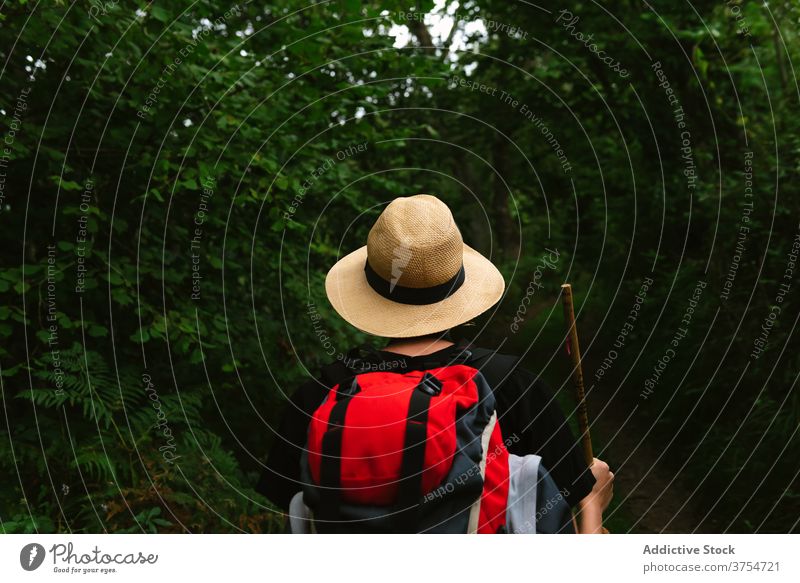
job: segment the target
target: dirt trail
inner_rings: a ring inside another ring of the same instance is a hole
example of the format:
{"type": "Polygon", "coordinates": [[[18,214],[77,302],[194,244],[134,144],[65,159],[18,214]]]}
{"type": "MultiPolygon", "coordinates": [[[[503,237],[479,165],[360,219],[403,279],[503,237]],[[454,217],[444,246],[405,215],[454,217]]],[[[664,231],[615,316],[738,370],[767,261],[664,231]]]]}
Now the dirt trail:
{"type": "MultiPolygon", "coordinates": [[[[631,414],[635,404],[617,399],[612,400],[613,390],[602,386],[589,392],[587,396],[592,435],[596,455],[608,462],[615,474],[615,502],[609,522],[614,532],[663,533],[719,532],[719,526],[708,521],[699,525],[706,512],[699,509],[689,495],[694,489],[681,481],[680,476],[676,480],[673,468],[681,466],[673,459],[663,458],[656,464],[663,446],[652,434],[648,435],[649,426],[644,426],[641,415],[631,414]]],[[[558,363],[545,378],[564,378],[568,373],[567,367],[558,363]]],[[[584,374],[597,369],[590,355],[584,356],[584,374]]],[[[525,361],[531,370],[538,370],[533,358],[525,361]]],[[[587,381],[587,389],[592,385],[587,381]]]]}
{"type": "Polygon", "coordinates": [[[690,533],[696,529],[700,532],[716,532],[713,523],[698,524],[706,512],[699,512],[690,496],[693,489],[682,483],[679,477],[673,481],[675,473],[663,463],[655,465],[661,451],[651,436],[641,441],[638,437],[647,434],[647,429],[638,423],[636,417],[620,407],[610,406],[603,409],[607,403],[606,396],[594,390],[587,398],[591,418],[593,435],[599,443],[605,444],[601,455],[610,465],[615,474],[615,497],[621,504],[616,511],[630,523],[630,531],[638,533],[690,533]]]}
{"type": "MultiPolygon", "coordinates": [[[[609,524],[615,527],[614,532],[652,533],[708,533],[721,532],[724,527],[713,519],[702,520],[708,509],[698,507],[696,500],[690,498],[694,485],[683,482],[680,476],[675,476],[675,469],[680,467],[680,461],[664,456],[657,462],[666,444],[655,437],[641,415],[634,411],[636,404],[619,398],[613,400],[614,389],[602,385],[587,394],[592,436],[596,446],[594,453],[609,463],[615,474],[615,500],[609,524]]],[[[526,359],[526,365],[532,370],[541,370],[546,379],[564,379],[569,373],[567,358],[544,364],[533,351],[526,359]]],[[[588,390],[592,385],[589,379],[600,363],[596,350],[583,353],[583,368],[588,390]]],[[[544,345],[556,345],[564,340],[549,335],[538,340],[544,345]]],[[[595,337],[589,325],[580,331],[582,339],[595,337]]],[[[520,348],[519,353],[528,349],[521,343],[508,349],[520,348]]]]}

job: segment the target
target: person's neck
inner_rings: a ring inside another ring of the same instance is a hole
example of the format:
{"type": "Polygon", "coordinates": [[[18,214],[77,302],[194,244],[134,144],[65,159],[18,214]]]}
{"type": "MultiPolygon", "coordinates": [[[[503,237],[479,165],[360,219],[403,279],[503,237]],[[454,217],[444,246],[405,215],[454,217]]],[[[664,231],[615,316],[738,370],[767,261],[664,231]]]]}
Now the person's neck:
{"type": "Polygon", "coordinates": [[[395,353],[410,357],[421,356],[434,353],[454,345],[454,343],[448,340],[433,338],[421,338],[423,339],[403,340],[393,340],[384,350],[388,352],[395,353]]]}

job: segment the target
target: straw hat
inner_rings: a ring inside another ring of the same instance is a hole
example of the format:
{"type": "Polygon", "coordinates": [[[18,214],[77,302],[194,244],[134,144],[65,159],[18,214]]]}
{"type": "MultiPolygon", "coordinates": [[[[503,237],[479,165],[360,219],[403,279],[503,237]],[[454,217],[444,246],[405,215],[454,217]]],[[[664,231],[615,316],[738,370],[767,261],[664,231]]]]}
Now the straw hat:
{"type": "Polygon", "coordinates": [[[335,310],[348,322],[362,331],[382,337],[405,338],[440,332],[468,321],[492,307],[501,297],[504,290],[504,279],[495,266],[478,252],[466,245],[448,207],[433,195],[420,195],[395,199],[385,208],[370,231],[366,245],[344,257],[331,268],[326,277],[326,293],[335,310]]]}

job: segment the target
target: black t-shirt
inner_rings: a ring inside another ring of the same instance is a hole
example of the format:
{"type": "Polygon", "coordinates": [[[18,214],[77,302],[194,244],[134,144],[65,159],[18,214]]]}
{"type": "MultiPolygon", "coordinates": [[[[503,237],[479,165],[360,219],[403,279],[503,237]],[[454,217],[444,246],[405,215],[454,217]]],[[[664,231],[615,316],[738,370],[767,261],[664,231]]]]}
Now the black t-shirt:
{"type": "MultiPolygon", "coordinates": [[[[476,357],[469,364],[479,369],[493,390],[500,427],[510,453],[519,455],[538,454],[570,506],[574,506],[591,491],[595,481],[584,460],[580,445],[572,433],[563,414],[550,391],[538,377],[520,366],[516,357],[479,349],[472,349],[476,357]]],[[[293,394],[285,411],[263,473],[256,489],[278,506],[286,510],[292,497],[301,490],[300,471],[301,454],[305,446],[309,419],[322,402],[331,387],[346,376],[345,368],[340,363],[326,368],[320,377],[305,383],[293,394]]],[[[399,372],[432,368],[432,362],[441,366],[452,362],[463,350],[462,346],[454,345],[434,353],[415,358],[385,351],[373,351],[368,364],[376,370],[388,370],[399,372]]]]}

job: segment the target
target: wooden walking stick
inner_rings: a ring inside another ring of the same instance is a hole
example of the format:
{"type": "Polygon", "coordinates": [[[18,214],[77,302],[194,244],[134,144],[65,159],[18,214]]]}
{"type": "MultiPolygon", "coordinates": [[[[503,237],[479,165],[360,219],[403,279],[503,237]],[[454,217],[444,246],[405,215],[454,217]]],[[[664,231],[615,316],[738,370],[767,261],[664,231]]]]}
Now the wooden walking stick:
{"type": "Polygon", "coordinates": [[[580,429],[582,436],[582,441],[585,459],[588,466],[592,465],[594,458],[589,425],[580,352],[574,310],[572,289],[570,284],[563,284],[561,288],[562,292],[562,299],[565,321],[568,330],[566,346],[568,356],[570,356],[572,364],[572,380],[576,391],[578,419],[580,429]]]}
{"type": "MultiPolygon", "coordinates": [[[[566,326],[568,331],[566,345],[567,353],[571,360],[573,369],[571,375],[576,392],[578,417],[579,426],[581,431],[584,454],[587,465],[592,466],[594,458],[589,426],[588,414],[586,402],[580,349],[578,339],[574,310],[572,289],[570,284],[563,284],[561,288],[562,292],[562,301],[566,326]]],[[[609,530],[602,526],[602,534],[608,534],[609,530]]]]}

